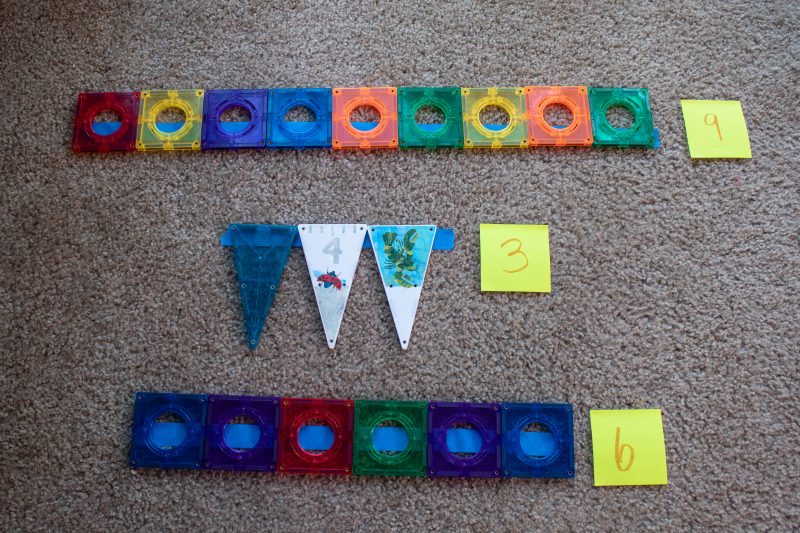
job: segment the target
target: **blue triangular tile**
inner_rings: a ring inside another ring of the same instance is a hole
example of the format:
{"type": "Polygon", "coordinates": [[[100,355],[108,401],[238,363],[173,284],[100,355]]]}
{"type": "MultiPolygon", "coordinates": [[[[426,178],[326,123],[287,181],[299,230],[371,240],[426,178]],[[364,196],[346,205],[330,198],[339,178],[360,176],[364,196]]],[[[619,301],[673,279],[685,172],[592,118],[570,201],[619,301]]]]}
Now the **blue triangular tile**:
{"type": "Polygon", "coordinates": [[[257,347],[263,327],[281,280],[291,247],[297,233],[295,226],[279,225],[238,224],[230,226],[235,263],[239,284],[249,348],[253,349],[257,347]]]}

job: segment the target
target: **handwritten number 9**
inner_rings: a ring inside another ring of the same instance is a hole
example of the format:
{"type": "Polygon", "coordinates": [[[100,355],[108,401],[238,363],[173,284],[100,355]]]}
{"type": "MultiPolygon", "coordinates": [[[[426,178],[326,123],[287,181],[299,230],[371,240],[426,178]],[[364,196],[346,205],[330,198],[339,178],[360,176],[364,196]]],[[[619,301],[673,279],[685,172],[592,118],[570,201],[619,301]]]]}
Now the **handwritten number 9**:
{"type": "Polygon", "coordinates": [[[500,246],[503,248],[508,244],[513,242],[517,244],[516,249],[508,253],[508,257],[512,257],[516,255],[521,255],[524,260],[524,265],[518,268],[514,269],[503,269],[504,272],[509,273],[514,273],[519,272],[523,270],[528,267],[529,263],[527,256],[524,252],[521,251],[522,243],[519,239],[515,238],[510,238],[502,243],[500,246]]]}
{"type": "Polygon", "coordinates": [[[717,115],[712,113],[707,113],[704,117],[704,121],[705,125],[710,126],[716,126],[717,133],[720,141],[723,140],[719,124],[717,115]]]}

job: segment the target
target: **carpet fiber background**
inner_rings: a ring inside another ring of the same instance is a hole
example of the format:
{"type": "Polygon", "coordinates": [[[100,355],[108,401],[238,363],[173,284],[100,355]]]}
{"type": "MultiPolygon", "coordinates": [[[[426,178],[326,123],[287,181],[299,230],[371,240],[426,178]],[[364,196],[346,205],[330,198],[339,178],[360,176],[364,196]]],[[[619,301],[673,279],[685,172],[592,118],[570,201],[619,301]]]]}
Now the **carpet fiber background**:
{"type": "Polygon", "coordinates": [[[481,2],[281,2],[277,3],[3,2],[0,8],[2,173],[0,219],[5,250],[0,256],[0,403],[0,525],[1,529],[486,530],[790,529],[798,524],[798,194],[798,71],[800,12],[797,2],[697,2],[660,3],[481,2]],[[389,85],[466,85],[576,84],[649,87],[663,146],[660,150],[557,150],[336,153],[322,150],[74,155],[69,148],[76,94],[83,90],[389,85]],[[135,390],[363,398],[480,401],[568,401],[575,405],[576,480],[518,480],[338,479],[173,471],[130,471],[126,465],[135,390]],[[400,350],[372,254],[365,251],[335,352],[327,349],[301,251],[293,251],[258,351],[247,351],[231,253],[218,247],[219,234],[233,221],[288,223],[310,222],[433,223],[457,230],[457,249],[433,256],[409,351],[400,350]],[[670,485],[656,488],[594,489],[588,409],[661,407],[664,414],[670,485]],[[549,223],[552,246],[553,292],[549,295],[479,293],[479,222],[549,223]],[[679,98],[741,99],[750,130],[753,160],[706,162],[689,160],[679,105],[679,98]]]}

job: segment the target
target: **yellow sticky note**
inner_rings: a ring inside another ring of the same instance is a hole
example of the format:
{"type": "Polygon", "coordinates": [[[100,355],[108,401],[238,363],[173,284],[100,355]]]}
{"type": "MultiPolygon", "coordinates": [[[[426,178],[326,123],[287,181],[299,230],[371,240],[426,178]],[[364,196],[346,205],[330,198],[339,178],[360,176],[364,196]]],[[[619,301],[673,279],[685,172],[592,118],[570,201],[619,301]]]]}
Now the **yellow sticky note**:
{"type": "Polygon", "coordinates": [[[751,158],[751,148],[745,120],[740,101],[704,100],[681,100],[681,104],[691,158],[751,158]]]}
{"type": "Polygon", "coordinates": [[[481,291],[510,292],[551,292],[551,281],[548,225],[480,224],[481,287],[481,291]]]}
{"type": "Polygon", "coordinates": [[[590,419],[592,438],[595,486],[640,485],[659,485],[668,483],[666,458],[661,409],[642,409],[640,410],[590,410],[590,419]]]}

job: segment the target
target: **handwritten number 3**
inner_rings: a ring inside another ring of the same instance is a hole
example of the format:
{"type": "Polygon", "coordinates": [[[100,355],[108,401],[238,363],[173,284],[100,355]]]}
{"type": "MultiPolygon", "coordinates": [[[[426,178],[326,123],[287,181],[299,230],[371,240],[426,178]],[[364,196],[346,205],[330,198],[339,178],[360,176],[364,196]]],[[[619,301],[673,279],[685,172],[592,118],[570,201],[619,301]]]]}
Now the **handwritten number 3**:
{"type": "Polygon", "coordinates": [[[717,115],[712,113],[707,113],[704,117],[704,123],[708,126],[716,126],[717,134],[721,142],[723,140],[719,124],[717,115]],[[709,123],[709,117],[711,117],[711,121],[709,123]]]}
{"type": "Polygon", "coordinates": [[[501,248],[505,247],[509,243],[515,242],[517,245],[516,249],[508,253],[509,257],[513,257],[515,255],[521,255],[525,262],[524,265],[516,269],[503,269],[504,272],[509,273],[514,273],[519,272],[523,270],[528,267],[529,262],[526,254],[521,251],[522,243],[518,238],[512,238],[507,240],[501,244],[501,248]]]}

